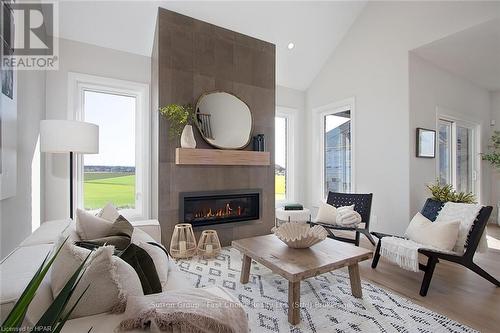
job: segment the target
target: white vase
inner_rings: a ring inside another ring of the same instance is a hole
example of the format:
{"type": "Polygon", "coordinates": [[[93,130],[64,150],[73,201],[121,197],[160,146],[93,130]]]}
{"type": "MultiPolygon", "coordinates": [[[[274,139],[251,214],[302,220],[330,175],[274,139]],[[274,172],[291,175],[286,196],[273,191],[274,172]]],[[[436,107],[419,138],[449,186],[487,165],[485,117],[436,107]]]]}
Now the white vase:
{"type": "Polygon", "coordinates": [[[196,148],[196,142],[194,136],[193,129],[191,125],[186,125],[183,130],[181,136],[181,147],[184,148],[196,148]]]}

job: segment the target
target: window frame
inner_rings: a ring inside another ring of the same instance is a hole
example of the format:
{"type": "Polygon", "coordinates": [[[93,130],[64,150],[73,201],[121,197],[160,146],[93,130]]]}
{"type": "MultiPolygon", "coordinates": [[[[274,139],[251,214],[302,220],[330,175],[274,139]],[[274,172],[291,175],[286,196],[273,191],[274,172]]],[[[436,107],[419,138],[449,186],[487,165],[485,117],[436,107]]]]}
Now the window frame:
{"type": "MultiPolygon", "coordinates": [[[[481,191],[481,159],[480,155],[481,147],[481,125],[462,116],[458,115],[453,111],[438,107],[436,113],[436,128],[438,129],[441,121],[448,122],[451,124],[451,154],[450,158],[451,178],[452,185],[455,189],[457,186],[457,169],[456,165],[457,151],[456,140],[457,142],[457,126],[466,128],[472,130],[471,156],[472,168],[471,180],[472,192],[480,203],[481,191]]],[[[440,154],[437,146],[436,165],[436,173],[439,178],[440,170],[440,154]]]]}
{"type": "Polygon", "coordinates": [[[296,185],[297,185],[296,178],[296,167],[295,150],[297,146],[297,135],[294,135],[299,132],[296,130],[297,123],[296,119],[298,110],[287,107],[277,106],[274,118],[279,117],[286,119],[286,185],[285,200],[275,200],[276,206],[280,206],[287,202],[293,201],[297,200],[296,185]]]}
{"type": "MultiPolygon", "coordinates": [[[[136,204],[134,209],[123,210],[125,215],[132,220],[148,219],[151,214],[151,166],[150,162],[151,154],[151,122],[150,107],[149,84],[103,77],[85,74],[69,72],[68,77],[68,119],[84,121],[84,97],[85,91],[89,91],[133,97],[136,98],[135,131],[136,140],[135,141],[135,174],[136,178],[135,191],[135,196],[136,204]]],[[[83,207],[83,181],[84,175],[82,154],[76,156],[76,169],[75,176],[76,182],[74,199],[75,201],[75,207],[79,208],[83,207]]]]}
{"type": "Polygon", "coordinates": [[[355,98],[351,97],[340,101],[335,102],[313,109],[313,117],[311,132],[313,135],[313,146],[319,148],[313,150],[312,158],[313,168],[317,172],[313,172],[312,188],[313,198],[313,207],[318,207],[320,201],[325,200],[325,167],[324,169],[325,159],[324,153],[325,147],[324,139],[325,133],[325,117],[328,115],[334,115],[341,112],[350,111],[351,131],[351,193],[356,193],[356,187],[356,125],[355,98]]]}

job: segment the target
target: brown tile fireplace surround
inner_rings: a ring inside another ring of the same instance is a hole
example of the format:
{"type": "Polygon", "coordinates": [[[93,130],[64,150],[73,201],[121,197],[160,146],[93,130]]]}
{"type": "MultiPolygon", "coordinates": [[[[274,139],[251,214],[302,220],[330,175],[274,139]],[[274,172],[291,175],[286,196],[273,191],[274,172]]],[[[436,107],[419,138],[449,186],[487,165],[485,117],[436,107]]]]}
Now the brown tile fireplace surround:
{"type": "MultiPolygon", "coordinates": [[[[169,245],[174,225],[194,215],[208,215],[208,222],[196,223],[201,220],[195,217],[194,228],[198,238],[203,229],[216,229],[223,245],[229,244],[232,240],[269,233],[274,223],[274,127],[275,105],[275,45],[170,11],[159,8],[152,57],[152,104],[154,116],[158,117],[157,107],[173,103],[185,104],[190,103],[194,105],[202,93],[219,90],[234,94],[248,104],[252,113],[253,123],[253,134],[265,134],[267,151],[271,153],[271,164],[265,166],[180,165],[175,163],[175,150],[179,145],[179,139],[169,139],[167,120],[159,118],[159,140],[152,145],[158,152],[158,215],[162,230],[163,244],[169,245]],[[185,217],[185,203],[186,193],[196,198],[198,194],[215,193],[222,196],[219,201],[204,200],[199,211],[185,217]],[[225,203],[226,196],[252,191],[259,194],[257,212],[248,199],[233,199],[225,203]],[[244,211],[242,204],[250,205],[244,211]]],[[[197,148],[211,149],[196,131],[197,148]]]]}

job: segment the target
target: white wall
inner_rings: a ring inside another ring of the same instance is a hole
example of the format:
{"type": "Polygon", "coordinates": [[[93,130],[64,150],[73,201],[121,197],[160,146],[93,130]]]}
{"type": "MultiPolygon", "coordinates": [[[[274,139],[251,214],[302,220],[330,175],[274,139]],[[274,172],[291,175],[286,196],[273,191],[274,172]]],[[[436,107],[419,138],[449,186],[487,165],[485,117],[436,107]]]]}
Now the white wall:
{"type": "MultiPolygon", "coordinates": [[[[355,172],[357,192],[374,192],[372,212],[378,218],[372,222],[371,230],[402,233],[410,220],[410,159],[413,152],[410,142],[410,138],[414,131],[410,129],[409,102],[408,51],[417,47],[500,15],[500,3],[458,2],[369,2],[365,8],[307,91],[306,102],[310,122],[314,108],[351,97],[355,97],[356,109],[356,138],[355,157],[357,165],[355,172]]],[[[318,205],[310,199],[312,194],[317,188],[318,184],[310,184],[308,198],[309,204],[318,205]]],[[[307,157],[312,161],[316,156],[311,152],[307,157]]],[[[314,172],[309,164],[307,174],[314,172]]]]}
{"type": "Polygon", "coordinates": [[[286,108],[294,110],[295,124],[293,133],[294,165],[294,201],[301,203],[306,202],[306,195],[307,187],[306,178],[304,177],[306,168],[306,160],[302,157],[306,155],[306,148],[305,144],[306,140],[306,134],[304,126],[306,120],[305,97],[305,92],[281,86],[276,86],[276,102],[277,108],[286,108]]]}
{"type": "MultiPolygon", "coordinates": [[[[496,169],[495,171],[491,166],[491,203],[494,205],[493,220],[497,219],[499,212],[496,204],[500,202],[500,170],[496,169]]],[[[490,92],[491,110],[491,119],[495,121],[495,125],[490,127],[490,131],[489,135],[491,136],[495,130],[500,132],[500,91],[490,92]]]]}
{"type": "Polygon", "coordinates": [[[45,71],[18,71],[17,127],[17,190],[15,196],[0,201],[0,258],[4,258],[26,237],[31,233],[32,215],[34,219],[39,219],[41,212],[32,211],[31,201],[32,191],[32,162],[39,133],[39,123],[45,116],[45,71]]]}
{"type": "MultiPolygon", "coordinates": [[[[73,41],[60,38],[59,43],[60,52],[59,59],[59,70],[48,72],[47,77],[46,115],[47,119],[68,119],[68,72],[75,72],[150,84],[150,66],[150,57],[147,57],[73,41]]],[[[69,217],[69,185],[68,181],[69,167],[69,158],[61,154],[44,154],[46,170],[45,177],[45,221],[69,217]]]]}
{"type": "MultiPolygon", "coordinates": [[[[480,87],[430,63],[414,53],[410,53],[409,69],[410,89],[410,135],[410,150],[410,191],[411,215],[415,214],[422,206],[429,193],[425,185],[434,182],[437,177],[436,159],[415,158],[415,148],[416,144],[415,129],[419,127],[436,130],[437,106],[449,116],[451,116],[481,125],[481,140],[482,147],[481,152],[486,150],[490,133],[489,125],[491,114],[489,91],[480,87]]],[[[490,195],[490,169],[486,163],[482,163],[481,172],[480,196],[482,204],[491,204],[490,195]]]]}

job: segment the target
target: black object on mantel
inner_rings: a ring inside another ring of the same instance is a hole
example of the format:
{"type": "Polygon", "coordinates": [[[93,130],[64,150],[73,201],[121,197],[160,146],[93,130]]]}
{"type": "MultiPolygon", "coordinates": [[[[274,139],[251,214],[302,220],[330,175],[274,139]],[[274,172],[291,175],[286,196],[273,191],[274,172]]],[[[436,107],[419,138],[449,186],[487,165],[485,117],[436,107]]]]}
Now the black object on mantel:
{"type": "Polygon", "coordinates": [[[259,134],[253,137],[253,150],[255,151],[259,151],[264,152],[265,150],[265,138],[264,134],[259,134]]]}

